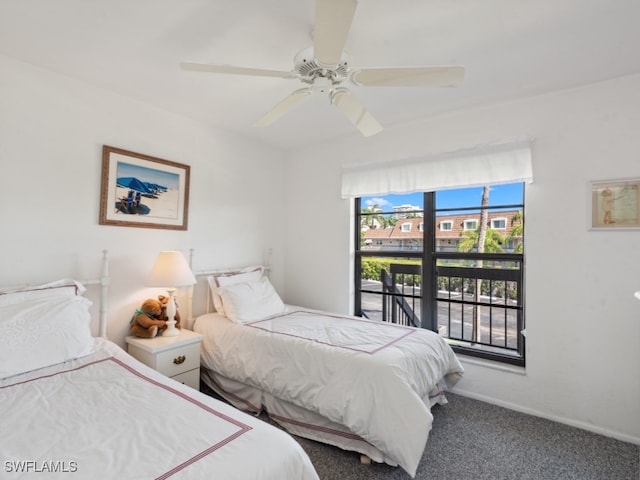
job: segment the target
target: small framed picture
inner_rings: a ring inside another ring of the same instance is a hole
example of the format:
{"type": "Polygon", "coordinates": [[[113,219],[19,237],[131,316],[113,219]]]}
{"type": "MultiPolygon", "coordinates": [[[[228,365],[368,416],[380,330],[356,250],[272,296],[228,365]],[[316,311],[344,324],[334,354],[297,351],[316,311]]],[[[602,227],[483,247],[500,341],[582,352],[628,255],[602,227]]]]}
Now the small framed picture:
{"type": "Polygon", "coordinates": [[[640,179],[622,179],[620,180],[613,180],[593,181],[589,183],[589,207],[590,229],[595,230],[611,230],[634,229],[640,228],[640,179]]]}
{"type": "Polygon", "coordinates": [[[99,224],[106,225],[183,230],[187,230],[189,194],[190,166],[105,145],[103,146],[102,171],[99,224]]]}

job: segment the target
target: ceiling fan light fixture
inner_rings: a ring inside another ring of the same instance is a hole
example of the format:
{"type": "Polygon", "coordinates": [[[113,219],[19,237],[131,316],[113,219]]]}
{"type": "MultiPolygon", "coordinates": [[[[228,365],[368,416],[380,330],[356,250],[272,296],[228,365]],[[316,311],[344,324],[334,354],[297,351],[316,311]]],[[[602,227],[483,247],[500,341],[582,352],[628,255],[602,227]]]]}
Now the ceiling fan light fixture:
{"type": "Polygon", "coordinates": [[[328,77],[319,76],[313,79],[313,83],[312,90],[314,94],[323,94],[327,93],[331,94],[334,88],[334,82],[328,77]]]}

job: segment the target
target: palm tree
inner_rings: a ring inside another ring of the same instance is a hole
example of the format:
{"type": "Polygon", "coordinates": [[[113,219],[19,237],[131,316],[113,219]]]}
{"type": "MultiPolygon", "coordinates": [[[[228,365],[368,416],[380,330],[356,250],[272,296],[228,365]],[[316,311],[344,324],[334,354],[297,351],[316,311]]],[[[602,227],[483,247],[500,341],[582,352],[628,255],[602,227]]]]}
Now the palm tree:
{"type": "MultiPolygon", "coordinates": [[[[504,239],[500,233],[488,227],[489,186],[484,186],[482,196],[480,219],[479,225],[477,231],[463,232],[464,238],[457,246],[457,251],[466,252],[471,252],[475,246],[477,253],[496,253],[503,252],[503,247],[504,239]]],[[[481,317],[481,306],[477,304],[474,309],[473,330],[472,335],[473,341],[479,342],[481,338],[479,324],[481,317]]],[[[475,282],[475,299],[477,303],[482,290],[483,279],[477,278],[475,282]]],[[[475,266],[480,269],[483,268],[483,260],[479,259],[475,266]]]]}
{"type": "MultiPolygon", "coordinates": [[[[489,228],[486,230],[483,251],[487,253],[501,253],[505,251],[503,246],[506,240],[498,231],[489,228]]],[[[480,241],[479,239],[480,235],[479,228],[474,231],[465,231],[460,234],[464,237],[456,246],[456,250],[460,252],[470,252],[477,248],[477,251],[481,253],[479,246],[480,241]]]]}
{"type": "MultiPolygon", "coordinates": [[[[523,224],[523,212],[519,211],[510,218],[512,228],[509,234],[505,239],[507,242],[519,237],[519,238],[523,238],[524,225],[523,224]]],[[[524,244],[521,240],[516,247],[513,252],[516,253],[523,253],[523,248],[524,244]]]]}
{"type": "Polygon", "coordinates": [[[370,228],[375,228],[384,225],[384,217],[379,213],[383,210],[380,209],[378,204],[374,204],[369,207],[363,208],[361,210],[361,225],[362,227],[366,226],[370,228]]]}
{"type": "Polygon", "coordinates": [[[383,220],[382,224],[383,228],[393,228],[397,222],[397,218],[394,218],[390,216],[384,216],[382,220],[383,220]]]}

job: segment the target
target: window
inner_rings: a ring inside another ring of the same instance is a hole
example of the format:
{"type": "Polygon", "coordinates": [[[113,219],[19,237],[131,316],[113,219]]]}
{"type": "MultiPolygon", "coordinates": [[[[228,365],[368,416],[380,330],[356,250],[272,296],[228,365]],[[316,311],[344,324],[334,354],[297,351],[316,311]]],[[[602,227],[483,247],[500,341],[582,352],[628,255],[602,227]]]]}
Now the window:
{"type": "Polygon", "coordinates": [[[464,224],[463,229],[466,230],[476,230],[478,227],[478,221],[475,219],[469,219],[464,221],[463,226],[464,224]]]}
{"type": "Polygon", "coordinates": [[[493,218],[490,220],[491,224],[491,229],[498,230],[504,230],[506,229],[507,219],[505,218],[502,217],[498,218],[493,218]]]}
{"type": "MultiPolygon", "coordinates": [[[[356,247],[355,258],[356,284],[355,313],[369,318],[434,330],[447,339],[456,352],[517,365],[524,365],[524,266],[524,183],[516,183],[483,188],[449,189],[435,192],[401,195],[376,196],[381,216],[397,213],[393,205],[414,205],[412,214],[421,221],[422,228],[410,228],[412,224],[406,220],[396,226],[389,226],[382,230],[361,233],[356,247]],[[367,234],[374,234],[391,240],[385,248],[375,248],[366,243],[367,234]]],[[[367,197],[356,198],[357,226],[362,225],[362,206],[371,200],[367,197]]]]}
{"type": "Polygon", "coordinates": [[[404,232],[410,232],[411,230],[411,223],[403,223],[401,226],[401,231],[404,232]]]}

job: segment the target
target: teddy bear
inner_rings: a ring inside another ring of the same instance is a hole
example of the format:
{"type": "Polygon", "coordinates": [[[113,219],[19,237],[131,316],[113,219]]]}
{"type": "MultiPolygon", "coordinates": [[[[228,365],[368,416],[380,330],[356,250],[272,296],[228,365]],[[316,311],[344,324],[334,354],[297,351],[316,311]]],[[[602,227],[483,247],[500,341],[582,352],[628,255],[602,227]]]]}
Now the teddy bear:
{"type": "Polygon", "coordinates": [[[136,310],[130,322],[130,331],[133,335],[144,338],[151,338],[156,336],[160,332],[167,328],[166,320],[160,318],[164,311],[162,301],[155,299],[146,299],[140,308],[136,310]]]}
{"type": "MultiPolygon", "coordinates": [[[[162,305],[162,311],[159,317],[159,319],[166,321],[169,319],[166,313],[166,309],[168,301],[169,301],[169,297],[162,295],[158,295],[158,299],[162,305]]],[[[175,328],[180,328],[180,316],[177,303],[176,304],[176,311],[174,317],[175,322],[176,320],[175,328]]]]}

